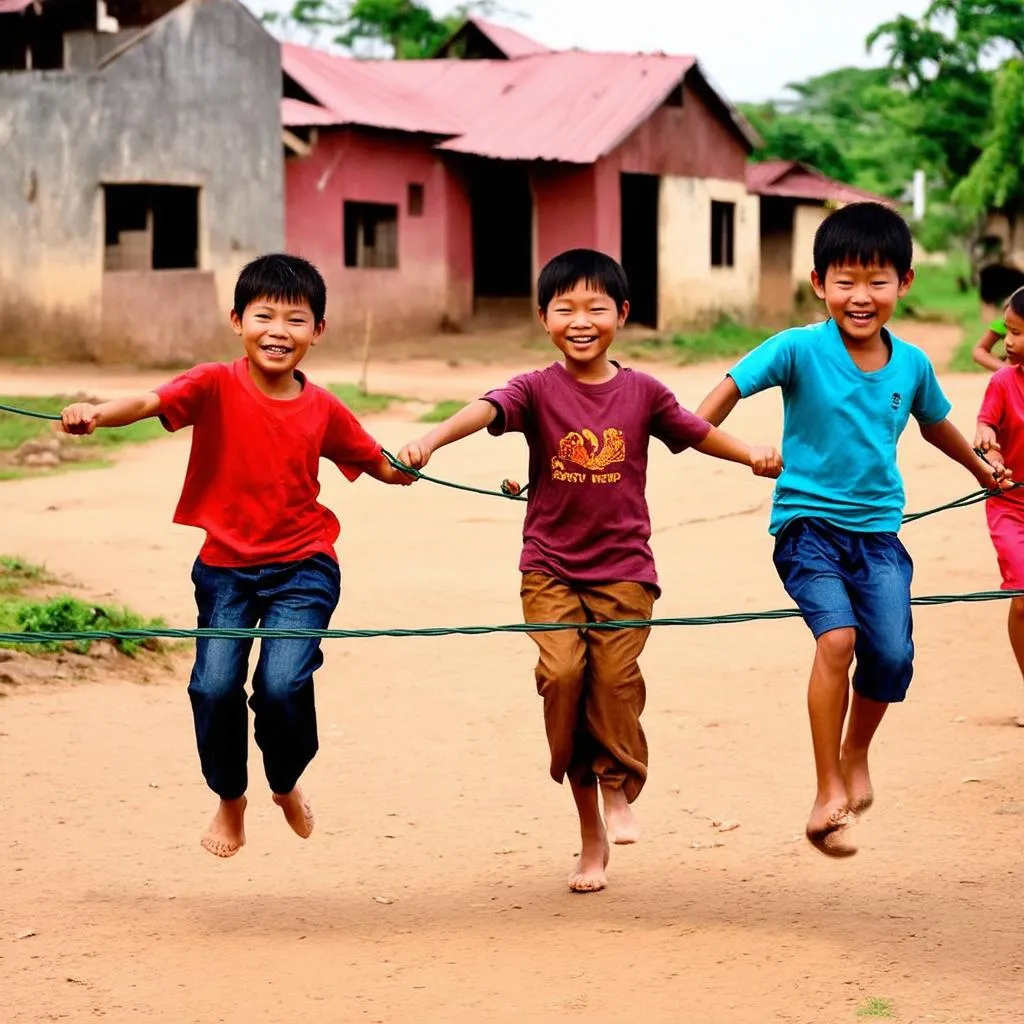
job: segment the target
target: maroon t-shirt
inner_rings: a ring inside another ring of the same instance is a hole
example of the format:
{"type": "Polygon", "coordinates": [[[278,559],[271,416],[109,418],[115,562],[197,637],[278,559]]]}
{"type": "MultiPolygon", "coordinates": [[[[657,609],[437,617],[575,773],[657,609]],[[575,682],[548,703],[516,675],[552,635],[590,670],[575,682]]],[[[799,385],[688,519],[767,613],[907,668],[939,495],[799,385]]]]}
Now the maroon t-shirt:
{"type": "Polygon", "coordinates": [[[510,431],[523,432],[529,447],[529,490],[520,571],[540,571],[568,582],[639,582],[657,584],[656,570],[649,542],[652,527],[645,495],[649,437],[658,437],[674,454],[703,441],[711,426],[680,406],[670,389],[647,374],[620,367],[614,379],[598,385],[577,382],[559,362],[541,370],[524,374],[484,396],[499,412],[489,429],[495,436],[510,431]]]}

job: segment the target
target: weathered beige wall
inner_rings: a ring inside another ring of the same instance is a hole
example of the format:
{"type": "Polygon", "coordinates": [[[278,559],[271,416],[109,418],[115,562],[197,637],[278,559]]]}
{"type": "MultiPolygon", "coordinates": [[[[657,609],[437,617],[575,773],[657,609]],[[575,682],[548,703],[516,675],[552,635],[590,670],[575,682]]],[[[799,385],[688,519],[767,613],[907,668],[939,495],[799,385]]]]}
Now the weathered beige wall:
{"type": "Polygon", "coordinates": [[[659,329],[668,330],[695,324],[705,324],[725,315],[748,321],[756,314],[760,274],[760,222],[758,197],[749,195],[743,182],[666,176],[661,181],[659,227],[659,329]],[[735,203],[735,264],[732,268],[711,266],[711,204],[713,200],[735,203]]]}
{"type": "Polygon", "coordinates": [[[798,204],[795,209],[793,238],[792,281],[795,286],[803,285],[808,282],[813,265],[813,248],[815,235],[820,225],[831,212],[822,205],[798,204]]]}
{"type": "MultiPolygon", "coordinates": [[[[149,182],[201,187],[200,267],[212,273],[215,289],[203,289],[212,319],[226,317],[237,271],[248,258],[283,246],[283,177],[279,106],[281,87],[279,45],[237,0],[188,0],[114,61],[94,70],[0,72],[0,315],[3,319],[0,354],[28,352],[38,356],[109,359],[104,332],[104,184],[149,182]]],[[[129,352],[138,363],[164,358],[162,328],[140,315],[131,318],[132,336],[113,339],[119,359],[129,352]]],[[[222,344],[232,351],[232,336],[221,328],[212,337],[191,339],[181,347],[222,344]]],[[[166,282],[152,281],[147,294],[167,294],[166,282]]]]}

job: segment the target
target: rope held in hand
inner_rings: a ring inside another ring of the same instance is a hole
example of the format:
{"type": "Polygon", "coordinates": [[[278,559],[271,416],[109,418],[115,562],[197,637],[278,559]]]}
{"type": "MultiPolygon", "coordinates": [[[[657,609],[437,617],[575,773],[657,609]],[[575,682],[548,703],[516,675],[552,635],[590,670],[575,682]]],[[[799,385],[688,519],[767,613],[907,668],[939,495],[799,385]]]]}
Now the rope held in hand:
{"type": "MultiPolygon", "coordinates": [[[[392,453],[382,449],[382,453],[393,467],[418,479],[446,487],[467,492],[519,501],[527,501],[526,486],[521,488],[507,480],[502,483],[500,491],[489,490],[442,479],[424,473],[420,470],[403,464],[392,453]]],[[[1005,492],[980,490],[934,508],[903,516],[902,523],[908,524],[944,511],[965,507],[996,497],[1002,496],[1005,492]]],[[[61,421],[61,415],[41,412],[0,404],[0,411],[18,415],[53,421],[61,421]]],[[[1012,489],[1024,486],[1022,483],[1016,483],[1012,489]]]]}

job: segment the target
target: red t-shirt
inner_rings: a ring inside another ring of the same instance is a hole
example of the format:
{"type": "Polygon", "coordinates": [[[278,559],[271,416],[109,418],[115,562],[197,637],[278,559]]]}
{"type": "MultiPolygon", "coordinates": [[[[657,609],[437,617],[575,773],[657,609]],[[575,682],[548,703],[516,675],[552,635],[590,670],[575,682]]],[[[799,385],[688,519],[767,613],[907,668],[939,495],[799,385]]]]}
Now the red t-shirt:
{"type": "MultiPolygon", "coordinates": [[[[1013,470],[1015,476],[1024,479],[1024,366],[1007,366],[995,372],[989,380],[978,419],[994,427],[1005,464],[1013,470]]],[[[1024,506],[1024,487],[1003,493],[1000,499],[986,503],[990,507],[998,507],[1007,501],[1024,506]]]]}
{"type": "Polygon", "coordinates": [[[500,413],[489,428],[492,435],[512,431],[525,433],[530,453],[529,488],[520,571],[539,571],[569,582],[638,582],[658,584],[655,565],[649,542],[652,527],[645,495],[649,440],[653,435],[676,454],[704,440],[711,425],[681,407],[671,390],[649,375],[623,368],[607,383],[592,385],[577,382],[559,362],[545,369],[524,374],[484,396],[500,413]]]}
{"type": "Polygon", "coordinates": [[[294,400],[273,399],[259,390],[249,375],[246,357],[229,364],[213,363],[199,365],[157,389],[161,402],[160,418],[168,431],[194,426],[189,464],[173,521],[205,530],[207,537],[199,555],[204,563],[222,568],[298,561],[319,553],[335,557],[334,546],[341,530],[337,518],[317,501],[320,489],[318,474],[320,457],[334,461],[349,480],[356,480],[363,468],[379,463],[382,449],[338,398],[299,376],[304,388],[294,400]]]}

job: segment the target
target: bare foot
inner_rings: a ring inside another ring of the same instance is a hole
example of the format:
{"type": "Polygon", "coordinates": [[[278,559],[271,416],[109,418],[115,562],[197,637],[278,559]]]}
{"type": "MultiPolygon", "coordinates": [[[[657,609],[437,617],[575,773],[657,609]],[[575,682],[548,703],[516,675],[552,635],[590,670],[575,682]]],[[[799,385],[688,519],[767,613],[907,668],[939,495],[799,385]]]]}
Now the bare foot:
{"type": "Polygon", "coordinates": [[[312,834],[315,823],[315,819],[311,806],[304,796],[300,788],[296,786],[290,793],[282,795],[274,794],[273,799],[274,803],[281,807],[289,825],[295,833],[303,839],[307,838],[312,834]]]}
{"type": "Polygon", "coordinates": [[[200,840],[202,847],[215,856],[222,858],[228,858],[234,856],[246,842],[244,830],[244,815],[247,803],[246,796],[233,800],[221,800],[217,811],[209,827],[200,840]]]}
{"type": "Polygon", "coordinates": [[[604,889],[607,884],[605,871],[610,858],[610,848],[605,830],[603,828],[600,834],[584,840],[574,868],[568,877],[569,890],[576,893],[592,893],[604,889]]]}
{"type": "Polygon", "coordinates": [[[849,830],[857,819],[846,804],[835,804],[820,806],[816,803],[806,826],[806,838],[817,849],[828,856],[839,858],[853,856],[857,851],[857,847],[850,841],[849,830]]]}
{"type": "Polygon", "coordinates": [[[602,787],[603,814],[608,840],[617,845],[629,845],[638,841],[642,834],[639,823],[621,787],[602,787]]]}
{"type": "Polygon", "coordinates": [[[874,801],[874,792],[868,769],[867,756],[852,756],[844,751],[840,762],[840,766],[849,802],[849,808],[853,813],[858,814],[865,812],[871,807],[874,801]]]}

